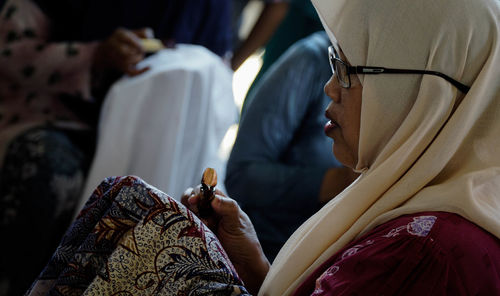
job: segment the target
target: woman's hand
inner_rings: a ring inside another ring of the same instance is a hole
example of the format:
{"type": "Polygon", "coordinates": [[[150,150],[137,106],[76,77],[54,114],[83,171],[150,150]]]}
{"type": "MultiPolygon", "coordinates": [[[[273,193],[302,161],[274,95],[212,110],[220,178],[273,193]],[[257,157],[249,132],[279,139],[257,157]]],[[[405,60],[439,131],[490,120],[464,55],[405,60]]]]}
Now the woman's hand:
{"type": "MultiPolygon", "coordinates": [[[[252,295],[257,293],[269,269],[270,264],[263,252],[254,228],[248,216],[241,210],[236,201],[226,196],[220,191],[216,189],[215,196],[211,203],[214,214],[206,219],[201,219],[217,236],[247,288],[252,295]]],[[[185,191],[181,199],[183,204],[196,214],[198,214],[198,204],[202,196],[200,193],[200,185],[196,189],[190,188],[185,191]]]]}
{"type": "Polygon", "coordinates": [[[140,41],[140,38],[152,38],[153,34],[151,29],[147,28],[133,31],[121,28],[114,30],[112,35],[98,46],[94,61],[94,68],[99,69],[113,69],[118,70],[131,76],[136,76],[150,69],[147,67],[140,69],[135,68],[137,64],[144,59],[145,53],[140,41]]]}

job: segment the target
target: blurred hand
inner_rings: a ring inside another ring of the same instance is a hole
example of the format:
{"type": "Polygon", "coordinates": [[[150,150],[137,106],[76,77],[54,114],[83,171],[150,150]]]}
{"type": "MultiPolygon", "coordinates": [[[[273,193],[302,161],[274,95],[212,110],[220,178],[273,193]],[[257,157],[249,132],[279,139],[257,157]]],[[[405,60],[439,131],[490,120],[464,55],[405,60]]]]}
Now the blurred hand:
{"type": "MultiPolygon", "coordinates": [[[[257,294],[260,287],[269,269],[270,264],[264,254],[254,228],[248,216],[241,210],[236,201],[226,196],[221,191],[216,190],[214,199],[212,200],[211,205],[214,212],[212,216],[201,220],[215,233],[243,281],[251,294],[257,294]]],[[[185,191],[181,199],[182,204],[198,215],[198,204],[202,196],[200,193],[200,185],[194,189],[190,188],[185,191]]]]}
{"type": "Polygon", "coordinates": [[[140,38],[153,38],[153,31],[148,28],[133,31],[122,28],[119,28],[114,31],[110,37],[105,40],[98,46],[94,60],[94,68],[101,69],[113,69],[118,70],[131,76],[136,76],[148,70],[148,67],[137,69],[135,65],[144,59],[145,53],[141,45],[140,38]]]}

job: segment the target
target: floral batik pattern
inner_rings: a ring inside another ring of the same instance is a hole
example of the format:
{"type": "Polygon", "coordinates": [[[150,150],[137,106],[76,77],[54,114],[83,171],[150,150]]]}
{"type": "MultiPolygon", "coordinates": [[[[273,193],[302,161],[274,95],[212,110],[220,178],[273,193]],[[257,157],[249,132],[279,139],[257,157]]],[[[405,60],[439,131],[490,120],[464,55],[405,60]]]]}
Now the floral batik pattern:
{"type": "Polygon", "coordinates": [[[216,237],[194,214],[170,197],[136,177],[110,177],[97,187],[90,199],[64,237],[52,258],[30,290],[28,295],[205,295],[244,295],[248,294],[226,254],[216,237]]]}

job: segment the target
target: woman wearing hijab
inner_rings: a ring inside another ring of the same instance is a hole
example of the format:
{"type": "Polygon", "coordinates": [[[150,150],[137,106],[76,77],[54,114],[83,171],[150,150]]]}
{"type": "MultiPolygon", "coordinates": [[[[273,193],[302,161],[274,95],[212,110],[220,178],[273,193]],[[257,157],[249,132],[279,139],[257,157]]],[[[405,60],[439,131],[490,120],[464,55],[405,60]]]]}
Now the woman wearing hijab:
{"type": "Polygon", "coordinates": [[[229,2],[217,0],[161,1],[82,1],[8,0],[3,6],[0,17],[0,233],[5,240],[2,249],[0,275],[0,293],[9,285],[11,294],[18,295],[24,291],[48,259],[68,225],[79,197],[93,152],[95,139],[94,131],[99,113],[99,102],[114,79],[124,74],[138,75],[147,69],[136,69],[136,64],[143,59],[145,54],[139,39],[151,37],[153,30],[160,39],[203,45],[222,56],[230,49],[229,12],[229,2]]]}
{"type": "MultiPolygon", "coordinates": [[[[177,272],[169,268],[176,262],[179,270],[209,271],[208,266],[219,266],[218,272],[235,269],[246,286],[234,275],[213,283],[225,282],[232,292],[274,295],[500,295],[500,157],[498,153],[500,126],[498,115],[500,108],[500,44],[500,4],[495,0],[441,0],[427,1],[313,0],[331,40],[330,59],[334,74],[324,89],[331,100],[326,112],[329,121],[325,128],[326,134],[334,139],[333,150],[338,160],[361,174],[359,178],[301,226],[286,243],[271,266],[264,255],[250,220],[235,201],[217,191],[211,203],[214,214],[200,221],[192,214],[134,178],[108,179],[95,192],[77,222],[85,223],[91,215],[98,217],[84,229],[75,224],[45,270],[66,269],[66,277],[90,269],[90,262],[103,262],[95,279],[103,282],[119,268],[129,273],[138,262],[141,252],[145,255],[160,249],[147,282],[142,269],[135,271],[141,276],[128,278],[128,283],[149,283],[148,287],[164,287],[165,280],[179,279],[183,281],[198,273],[177,272]],[[107,260],[99,261],[104,255],[83,260],[87,244],[71,249],[79,241],[72,238],[118,242],[107,260]],[[151,249],[140,250],[145,241],[135,232],[155,223],[156,229],[149,233],[151,249]],[[115,208],[125,209],[129,203],[126,213],[144,213],[128,220],[119,220],[120,214],[115,208]],[[185,246],[182,252],[163,246],[156,246],[156,242],[185,246]],[[195,259],[211,257],[216,264],[193,263],[195,259]],[[230,258],[232,264],[214,257],[213,250],[230,258]],[[108,210],[102,215],[96,210],[100,205],[108,210]],[[120,237],[109,229],[122,229],[120,237]],[[168,234],[176,225],[183,230],[168,234]],[[203,244],[193,247],[195,238],[203,244]],[[214,232],[218,240],[212,240],[214,232]]],[[[183,203],[196,214],[200,203],[199,189],[188,189],[182,198],[183,203]]],[[[64,277],[60,277],[58,289],[64,290],[64,277]]],[[[42,280],[34,285],[39,287],[47,283],[42,280]]]]}
{"type": "MultiPolygon", "coordinates": [[[[231,238],[241,235],[238,252],[251,229],[239,221],[244,216],[234,202],[222,197],[212,202],[215,212],[221,215],[216,234],[251,292],[260,288],[259,295],[443,295],[500,295],[500,154],[495,150],[499,145],[500,75],[498,65],[500,61],[500,6],[498,1],[425,1],[313,0],[331,40],[330,59],[335,73],[324,88],[331,101],[326,113],[329,121],[325,128],[326,134],[334,139],[333,151],[338,160],[362,174],[355,182],[327,204],[296,231],[282,249],[268,272],[265,258],[258,260],[258,242],[247,243],[250,251],[243,256],[232,249],[225,230],[232,229],[231,238]],[[223,204],[230,204],[238,219],[221,209],[223,204]],[[252,287],[260,276],[266,278],[261,286],[252,287]],[[245,274],[251,274],[253,282],[246,279],[245,274]],[[423,75],[419,70],[435,71],[423,75]]],[[[195,204],[198,197],[193,194],[187,204],[195,204]]]]}

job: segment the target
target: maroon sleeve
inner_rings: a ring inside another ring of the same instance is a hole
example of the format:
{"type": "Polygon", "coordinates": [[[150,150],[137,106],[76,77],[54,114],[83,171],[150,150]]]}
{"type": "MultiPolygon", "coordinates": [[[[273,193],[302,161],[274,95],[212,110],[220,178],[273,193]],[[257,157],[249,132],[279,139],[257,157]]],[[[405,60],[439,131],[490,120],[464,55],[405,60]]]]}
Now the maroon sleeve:
{"type": "Polygon", "coordinates": [[[430,212],[403,216],[381,225],[354,242],[336,254],[315,271],[297,290],[295,295],[466,295],[500,295],[500,240],[458,215],[441,212],[430,212]]]}

